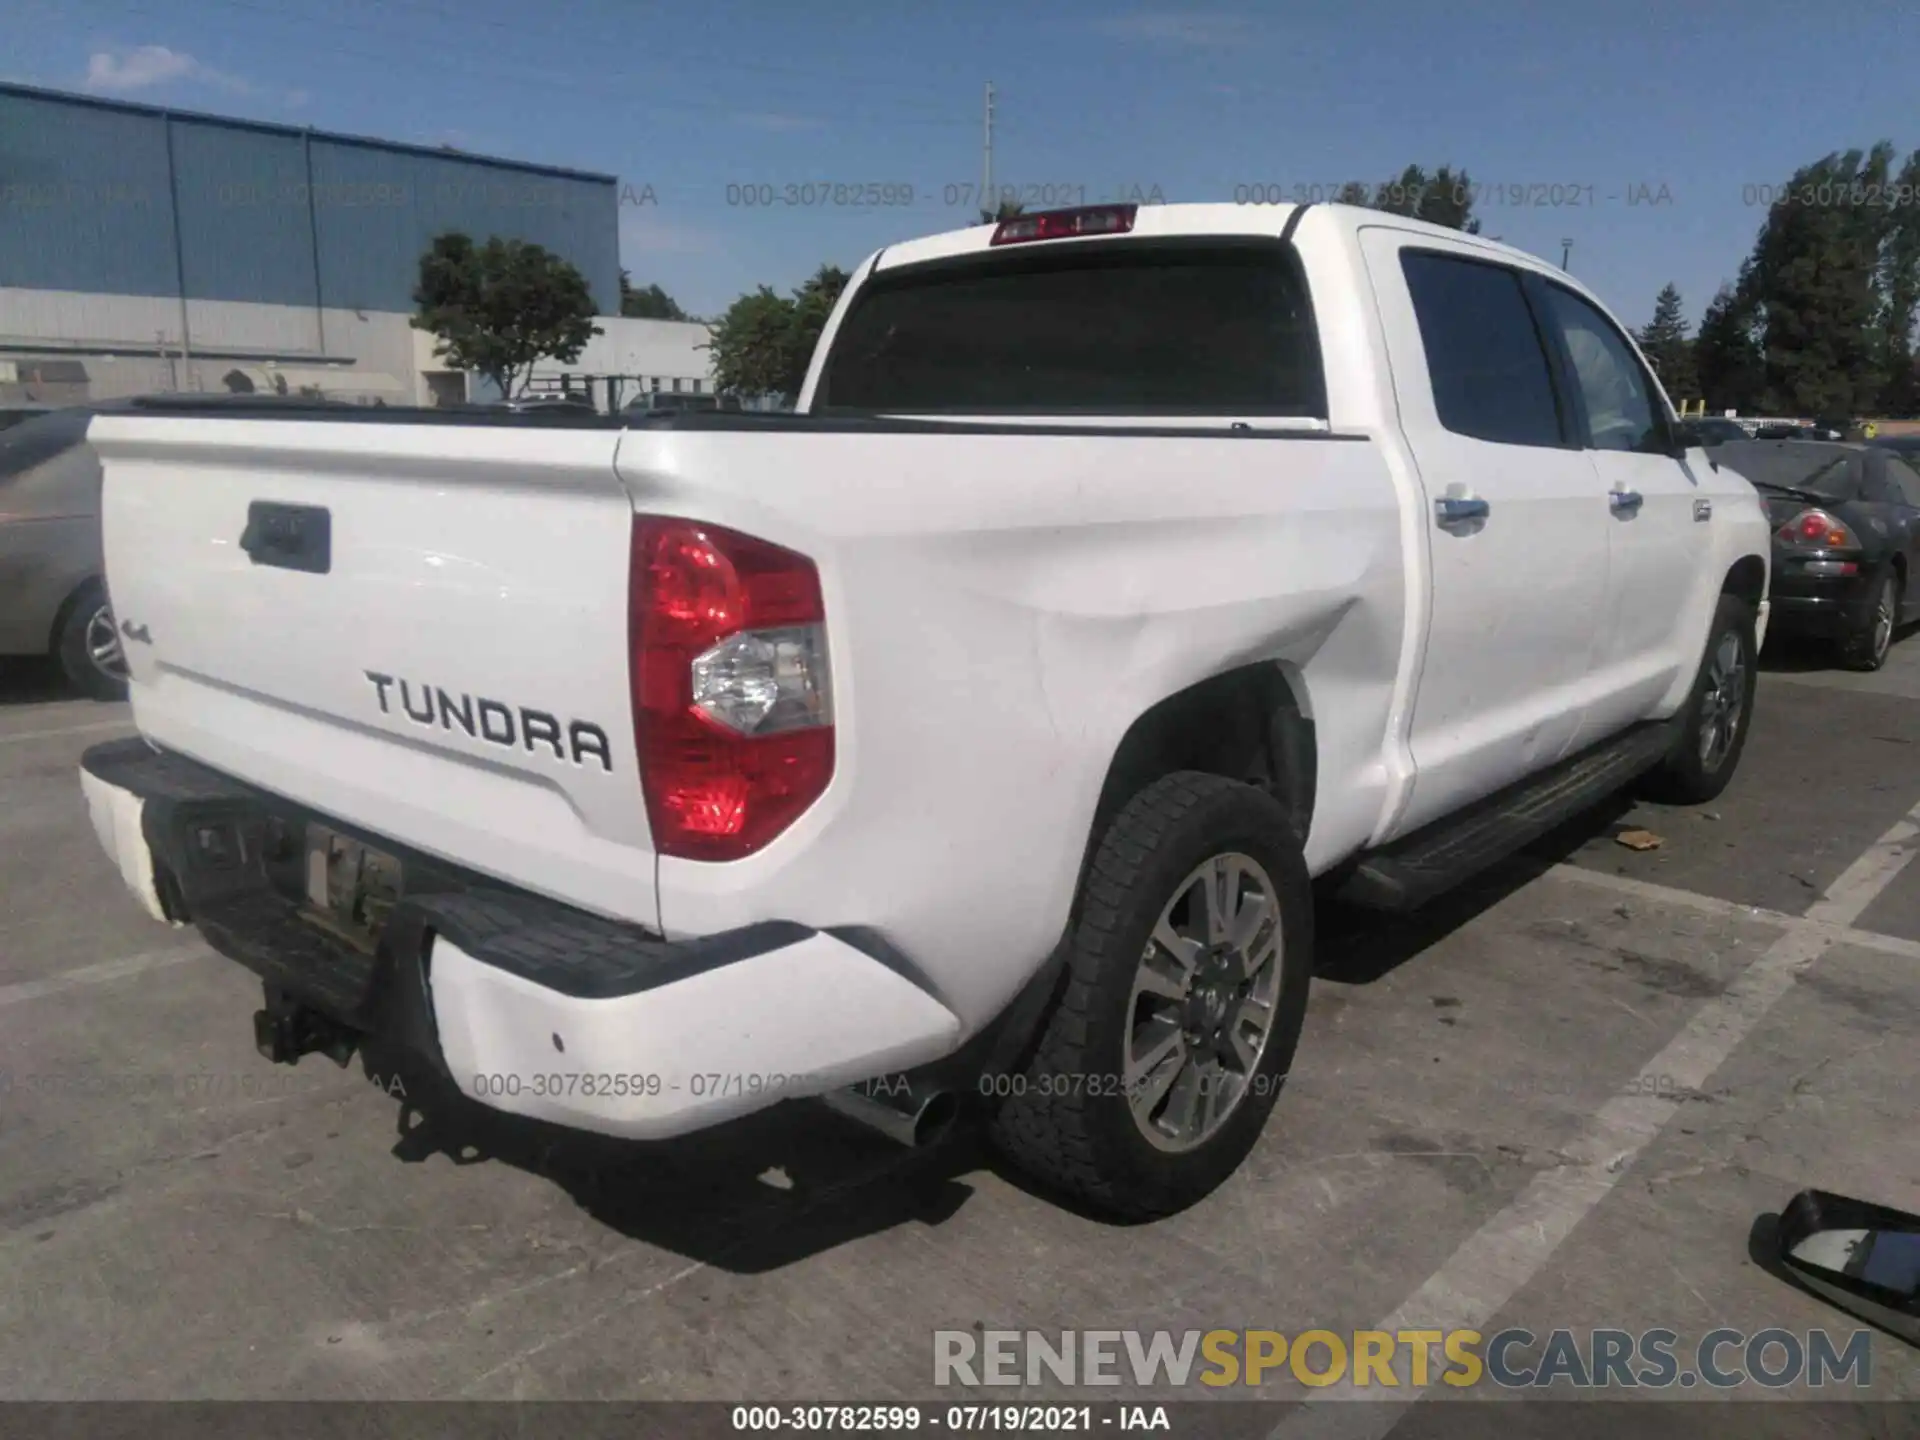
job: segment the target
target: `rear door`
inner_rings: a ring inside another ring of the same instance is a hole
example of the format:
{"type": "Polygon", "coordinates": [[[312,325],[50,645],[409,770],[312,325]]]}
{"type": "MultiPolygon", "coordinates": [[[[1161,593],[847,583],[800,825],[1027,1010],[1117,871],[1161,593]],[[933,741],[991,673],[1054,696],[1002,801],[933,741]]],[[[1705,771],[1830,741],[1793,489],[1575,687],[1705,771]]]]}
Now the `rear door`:
{"type": "Polygon", "coordinates": [[[637,771],[628,682],[627,595],[632,506],[612,467],[620,431],[517,420],[481,425],[116,414],[97,418],[90,436],[105,468],[103,514],[108,576],[126,643],[135,720],[150,740],[377,835],[611,916],[657,925],[654,865],[637,771]]]}
{"type": "Polygon", "coordinates": [[[1402,834],[1560,759],[1578,731],[1607,582],[1606,504],[1556,390],[1544,334],[1527,298],[1521,273],[1477,250],[1382,226],[1361,229],[1361,242],[1385,329],[1400,420],[1424,488],[1431,583],[1429,631],[1409,733],[1417,773],[1409,804],[1393,829],[1402,834]]]}
{"type": "Polygon", "coordinates": [[[1672,421],[1657,383],[1618,326],[1593,303],[1557,282],[1536,278],[1537,292],[1561,356],[1582,439],[1599,483],[1594,505],[1606,522],[1611,579],[1594,665],[1594,689],[1582,742],[1597,740],[1649,716],[1684,674],[1691,675],[1700,662],[1707,620],[1702,601],[1718,588],[1718,578],[1704,574],[1711,548],[1714,499],[1704,494],[1693,464],[1706,465],[1704,451],[1696,451],[1691,461],[1676,458],[1672,421]]]}

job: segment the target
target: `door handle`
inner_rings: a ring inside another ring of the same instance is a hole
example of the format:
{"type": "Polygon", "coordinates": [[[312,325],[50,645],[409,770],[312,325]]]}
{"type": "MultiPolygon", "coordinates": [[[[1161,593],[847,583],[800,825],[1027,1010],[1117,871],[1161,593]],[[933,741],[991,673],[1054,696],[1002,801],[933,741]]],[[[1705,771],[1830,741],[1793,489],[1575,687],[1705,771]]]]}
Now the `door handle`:
{"type": "Polygon", "coordinates": [[[323,507],[255,501],[249,504],[247,523],[238,544],[253,564],[326,575],[330,570],[330,512],[323,507]]]}
{"type": "Polygon", "coordinates": [[[1483,499],[1470,497],[1446,496],[1434,501],[1437,523],[1443,526],[1452,526],[1485,519],[1490,515],[1490,503],[1483,499]]]}
{"type": "Polygon", "coordinates": [[[1612,490],[1609,495],[1610,507],[1615,514],[1631,514],[1637,512],[1643,504],[1644,497],[1636,490],[1612,490]]]}

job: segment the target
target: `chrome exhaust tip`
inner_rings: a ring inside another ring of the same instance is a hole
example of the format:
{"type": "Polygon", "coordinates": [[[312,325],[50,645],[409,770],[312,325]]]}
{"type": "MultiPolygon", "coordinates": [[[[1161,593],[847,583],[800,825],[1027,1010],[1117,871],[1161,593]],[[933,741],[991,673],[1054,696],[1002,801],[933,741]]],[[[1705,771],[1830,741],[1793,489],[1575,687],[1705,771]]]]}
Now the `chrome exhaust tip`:
{"type": "Polygon", "coordinates": [[[903,1078],[892,1081],[874,1081],[824,1094],[821,1099],[833,1111],[863,1124],[908,1148],[925,1147],[940,1138],[951,1126],[960,1108],[952,1092],[911,1087],[903,1078]]]}

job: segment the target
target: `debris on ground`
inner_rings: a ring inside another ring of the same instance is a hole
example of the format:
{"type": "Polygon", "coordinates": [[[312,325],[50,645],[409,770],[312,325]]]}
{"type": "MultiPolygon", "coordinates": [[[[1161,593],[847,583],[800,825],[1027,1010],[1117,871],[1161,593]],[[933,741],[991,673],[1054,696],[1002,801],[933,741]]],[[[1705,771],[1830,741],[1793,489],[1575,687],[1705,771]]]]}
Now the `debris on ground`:
{"type": "Polygon", "coordinates": [[[1617,843],[1637,851],[1647,851],[1659,848],[1664,844],[1662,837],[1643,828],[1621,832],[1616,838],[1617,843]]]}

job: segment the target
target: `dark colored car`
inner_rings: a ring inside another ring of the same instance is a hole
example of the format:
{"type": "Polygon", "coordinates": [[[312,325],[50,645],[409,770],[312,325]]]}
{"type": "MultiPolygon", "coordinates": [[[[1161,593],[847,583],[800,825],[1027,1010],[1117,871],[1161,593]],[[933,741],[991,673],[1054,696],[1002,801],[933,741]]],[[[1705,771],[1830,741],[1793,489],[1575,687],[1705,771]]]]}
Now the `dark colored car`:
{"type": "Polygon", "coordinates": [[[1911,466],[1920,467],[1920,434],[1903,434],[1903,435],[1879,437],[1867,442],[1871,446],[1893,452],[1911,466]]]}
{"type": "Polygon", "coordinates": [[[1723,417],[1700,416],[1682,421],[1680,426],[1683,436],[1691,442],[1706,447],[1713,447],[1732,442],[1744,442],[1750,438],[1746,428],[1734,420],[1723,417]]]}
{"type": "Polygon", "coordinates": [[[1920,617],[1920,587],[1911,582],[1920,568],[1920,471],[1890,448],[1874,445],[1801,440],[1755,440],[1718,447],[1715,458],[1756,485],[1774,524],[1770,633],[1813,635],[1834,642],[1847,665],[1873,671],[1884,664],[1898,627],[1920,617]]]}
{"type": "Polygon", "coordinates": [[[0,407],[0,432],[4,432],[27,421],[49,413],[55,407],[31,405],[0,407]]]}
{"type": "Polygon", "coordinates": [[[710,393],[695,394],[679,392],[652,392],[635,397],[624,408],[630,412],[664,413],[717,411],[723,407],[719,397],[710,393]]]}
{"type": "Polygon", "coordinates": [[[523,414],[561,412],[597,413],[597,408],[590,398],[579,394],[556,393],[516,397],[512,400],[489,402],[484,408],[523,414]]]}

